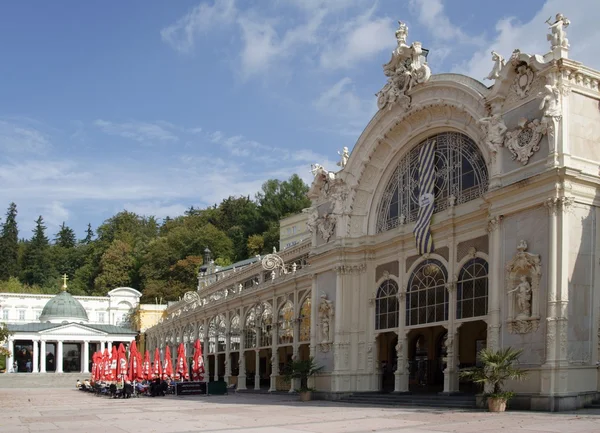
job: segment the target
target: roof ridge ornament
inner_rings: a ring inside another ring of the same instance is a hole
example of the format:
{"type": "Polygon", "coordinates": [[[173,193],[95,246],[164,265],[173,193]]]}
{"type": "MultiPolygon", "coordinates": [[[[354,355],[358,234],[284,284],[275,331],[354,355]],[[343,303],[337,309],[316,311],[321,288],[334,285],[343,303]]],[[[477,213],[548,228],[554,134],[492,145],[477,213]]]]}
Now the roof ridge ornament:
{"type": "Polygon", "coordinates": [[[376,94],[378,108],[383,110],[387,105],[390,110],[396,103],[401,103],[405,109],[410,108],[411,98],[407,94],[415,85],[427,82],[431,75],[431,71],[427,64],[427,57],[429,50],[422,48],[421,42],[414,42],[409,46],[406,42],[408,35],[408,27],[405,22],[398,21],[399,27],[395,34],[397,41],[397,46],[392,53],[392,58],[387,64],[383,65],[383,71],[388,80],[384,87],[376,94]]]}
{"type": "Polygon", "coordinates": [[[67,283],[68,277],[66,273],[62,276],[63,281],[62,290],[63,291],[67,291],[67,283]]]}

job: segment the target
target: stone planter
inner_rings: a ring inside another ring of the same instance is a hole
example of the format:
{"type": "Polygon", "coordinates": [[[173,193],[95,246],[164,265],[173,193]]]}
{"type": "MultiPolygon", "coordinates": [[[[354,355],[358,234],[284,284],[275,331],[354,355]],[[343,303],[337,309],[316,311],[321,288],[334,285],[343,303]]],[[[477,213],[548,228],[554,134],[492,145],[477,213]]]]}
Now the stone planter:
{"type": "Polygon", "coordinates": [[[300,401],[306,402],[307,401],[311,401],[312,397],[312,392],[310,391],[303,391],[299,393],[300,397],[300,401]]]}
{"type": "Polygon", "coordinates": [[[504,398],[492,398],[490,397],[487,399],[488,403],[488,408],[490,412],[503,412],[506,410],[506,406],[507,400],[504,398]]]}

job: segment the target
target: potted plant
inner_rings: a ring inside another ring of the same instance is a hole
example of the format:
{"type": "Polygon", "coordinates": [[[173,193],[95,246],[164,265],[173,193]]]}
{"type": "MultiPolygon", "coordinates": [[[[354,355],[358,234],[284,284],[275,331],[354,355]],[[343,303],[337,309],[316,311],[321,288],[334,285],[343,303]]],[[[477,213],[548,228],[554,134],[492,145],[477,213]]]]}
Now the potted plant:
{"type": "Polygon", "coordinates": [[[312,397],[312,389],[308,387],[308,378],[320,372],[324,368],[321,366],[317,366],[312,356],[308,360],[301,360],[295,359],[288,363],[286,367],[284,376],[286,381],[289,382],[294,379],[300,379],[300,388],[296,390],[299,393],[301,401],[310,401],[312,397]]]}
{"type": "Polygon", "coordinates": [[[514,366],[522,352],[522,349],[514,350],[510,347],[496,351],[488,348],[483,349],[478,353],[483,366],[464,370],[460,372],[460,376],[475,383],[481,384],[492,391],[484,394],[488,403],[488,408],[490,412],[501,412],[505,411],[507,401],[514,396],[512,392],[504,391],[503,387],[505,380],[521,380],[526,376],[527,372],[514,366]]]}

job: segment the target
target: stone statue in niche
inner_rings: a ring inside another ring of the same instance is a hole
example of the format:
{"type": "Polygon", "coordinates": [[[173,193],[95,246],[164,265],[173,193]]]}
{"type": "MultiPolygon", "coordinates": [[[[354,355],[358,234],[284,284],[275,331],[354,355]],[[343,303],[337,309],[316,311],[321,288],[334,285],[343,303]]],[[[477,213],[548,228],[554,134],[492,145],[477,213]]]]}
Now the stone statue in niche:
{"type": "Polygon", "coordinates": [[[320,341],[321,347],[323,351],[327,351],[331,342],[331,322],[333,318],[334,313],[333,306],[333,302],[327,299],[326,293],[322,293],[320,297],[319,307],[318,311],[319,315],[320,335],[320,341]]]}
{"type": "Polygon", "coordinates": [[[560,13],[558,13],[555,18],[555,22],[551,24],[551,17],[545,22],[550,26],[549,28],[550,32],[547,36],[547,40],[551,42],[551,48],[553,49],[558,47],[568,49],[569,45],[565,29],[570,25],[570,21],[566,17],[560,13]]]}
{"type": "Polygon", "coordinates": [[[490,80],[494,80],[499,78],[501,72],[505,65],[505,61],[503,57],[501,55],[494,51],[491,52],[492,56],[492,60],[494,61],[494,65],[492,70],[485,79],[490,80]]]}
{"type": "Polygon", "coordinates": [[[316,231],[319,216],[318,213],[318,209],[315,207],[310,207],[312,208],[303,209],[303,212],[308,214],[307,224],[307,228],[310,233],[312,233],[316,231]]]}
{"type": "Polygon", "coordinates": [[[561,99],[561,91],[558,86],[549,83],[544,86],[544,91],[540,95],[544,97],[541,102],[539,107],[543,112],[545,117],[552,117],[556,118],[561,116],[562,114],[561,110],[562,106],[561,99]]]}
{"type": "Polygon", "coordinates": [[[527,252],[528,245],[526,241],[522,240],[517,247],[517,252],[511,261],[506,264],[506,285],[508,297],[508,332],[522,334],[538,331],[540,321],[539,312],[539,286],[542,272],[541,269],[541,260],[539,255],[527,252]]]}
{"type": "Polygon", "coordinates": [[[527,281],[527,277],[523,275],[520,279],[520,283],[512,290],[507,293],[512,293],[516,292],[517,304],[519,311],[518,316],[517,314],[516,319],[520,319],[527,318],[531,316],[531,284],[527,281]]]}
{"type": "Polygon", "coordinates": [[[493,155],[496,155],[504,141],[504,136],[507,130],[507,128],[500,114],[495,114],[491,116],[479,119],[477,122],[485,134],[485,142],[493,155]]]}

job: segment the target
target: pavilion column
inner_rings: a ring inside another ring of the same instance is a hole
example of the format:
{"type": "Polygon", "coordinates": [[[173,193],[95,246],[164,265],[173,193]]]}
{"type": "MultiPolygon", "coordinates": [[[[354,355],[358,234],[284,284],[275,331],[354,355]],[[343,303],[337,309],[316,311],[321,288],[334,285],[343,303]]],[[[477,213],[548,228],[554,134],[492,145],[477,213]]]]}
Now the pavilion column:
{"type": "Polygon", "coordinates": [[[46,373],[46,341],[41,339],[40,344],[40,373],[46,373]]]}
{"type": "Polygon", "coordinates": [[[203,353],[205,372],[205,379],[207,383],[210,382],[210,377],[209,352],[209,347],[208,328],[208,324],[209,326],[208,320],[205,319],[204,324],[204,334],[203,338],[204,342],[204,348],[203,353]]]}
{"type": "Polygon", "coordinates": [[[458,392],[459,379],[458,376],[458,366],[459,362],[458,357],[458,328],[460,324],[457,327],[455,323],[456,309],[456,283],[452,281],[447,284],[447,288],[449,296],[449,321],[447,329],[447,335],[445,343],[446,349],[446,366],[444,370],[444,393],[451,393],[458,392]]]}
{"type": "Polygon", "coordinates": [[[107,347],[110,355],[112,352],[112,343],[113,342],[109,341],[107,343],[107,347]]]}
{"type": "Polygon", "coordinates": [[[13,368],[14,360],[14,341],[10,336],[8,339],[8,349],[10,353],[10,354],[7,358],[7,367],[6,365],[7,371],[12,371],[16,374],[16,370],[13,368]]]}
{"type": "Polygon", "coordinates": [[[32,373],[37,373],[39,372],[38,365],[40,357],[39,354],[39,341],[37,340],[33,340],[33,356],[32,369],[32,373]]]}
{"type": "MultiPolygon", "coordinates": [[[[246,373],[245,350],[245,331],[242,331],[240,339],[239,358],[238,362],[239,368],[237,383],[237,390],[246,390],[246,373]]],[[[243,317],[241,313],[240,311],[240,317],[243,317]]]]}
{"type": "MultiPolygon", "coordinates": [[[[293,324],[293,351],[292,360],[298,360],[299,344],[299,330],[301,319],[298,318],[292,322],[293,324]]],[[[290,388],[289,392],[291,393],[295,392],[296,389],[300,387],[298,383],[299,379],[291,379],[290,384],[290,388]]],[[[298,305],[297,292],[296,297],[294,305],[297,309],[301,308],[298,305]]],[[[296,318],[300,314],[298,310],[295,316],[296,318]]]]}
{"type": "Polygon", "coordinates": [[[279,374],[279,367],[278,344],[278,335],[279,325],[278,321],[277,298],[273,297],[273,303],[274,317],[272,329],[272,340],[271,344],[272,348],[271,361],[271,366],[270,385],[269,392],[273,392],[277,391],[277,378],[279,374]]]}
{"type": "Polygon", "coordinates": [[[84,341],[83,344],[83,360],[82,373],[89,373],[89,341],[84,341]]]}
{"type": "MultiPolygon", "coordinates": [[[[255,384],[254,389],[259,391],[260,387],[260,349],[256,348],[255,351],[255,384]]],[[[257,347],[259,343],[259,340],[257,337],[257,347]]],[[[258,338],[258,334],[257,332],[257,336],[258,338]]]]}
{"type": "Polygon", "coordinates": [[[63,373],[63,342],[61,341],[57,341],[57,345],[56,366],[56,373],[63,373]]]}
{"type": "MultiPolygon", "coordinates": [[[[398,328],[396,332],[398,337],[396,346],[397,366],[395,373],[394,393],[404,393],[409,391],[409,368],[407,352],[408,350],[408,341],[406,327],[406,289],[404,283],[404,278],[406,270],[406,264],[404,248],[404,244],[402,244],[398,256],[399,269],[398,280],[399,285],[398,300],[398,328]]],[[[403,234],[404,225],[399,226],[399,232],[403,234]]]]}
{"type": "Polygon", "coordinates": [[[228,322],[227,330],[225,338],[226,338],[225,359],[225,365],[224,380],[227,385],[229,385],[229,381],[231,374],[231,360],[230,356],[231,352],[231,340],[230,323],[229,312],[227,312],[227,324],[228,322]]]}
{"type": "MultiPolygon", "coordinates": [[[[312,358],[316,357],[317,339],[318,308],[318,289],[317,274],[312,274],[311,295],[311,309],[310,332],[310,340],[309,353],[312,358]]],[[[308,377],[308,382],[307,384],[309,388],[315,388],[315,380],[314,376],[308,377]]],[[[316,239],[316,231],[313,235],[314,239],[316,239]]],[[[316,245],[316,241],[313,241],[313,245],[316,245]]]]}
{"type": "Polygon", "coordinates": [[[502,259],[503,249],[501,235],[501,226],[502,216],[497,216],[490,219],[488,223],[488,237],[490,259],[488,281],[489,298],[487,330],[487,348],[497,351],[500,347],[500,337],[501,319],[500,308],[503,290],[503,272],[502,259]]]}

